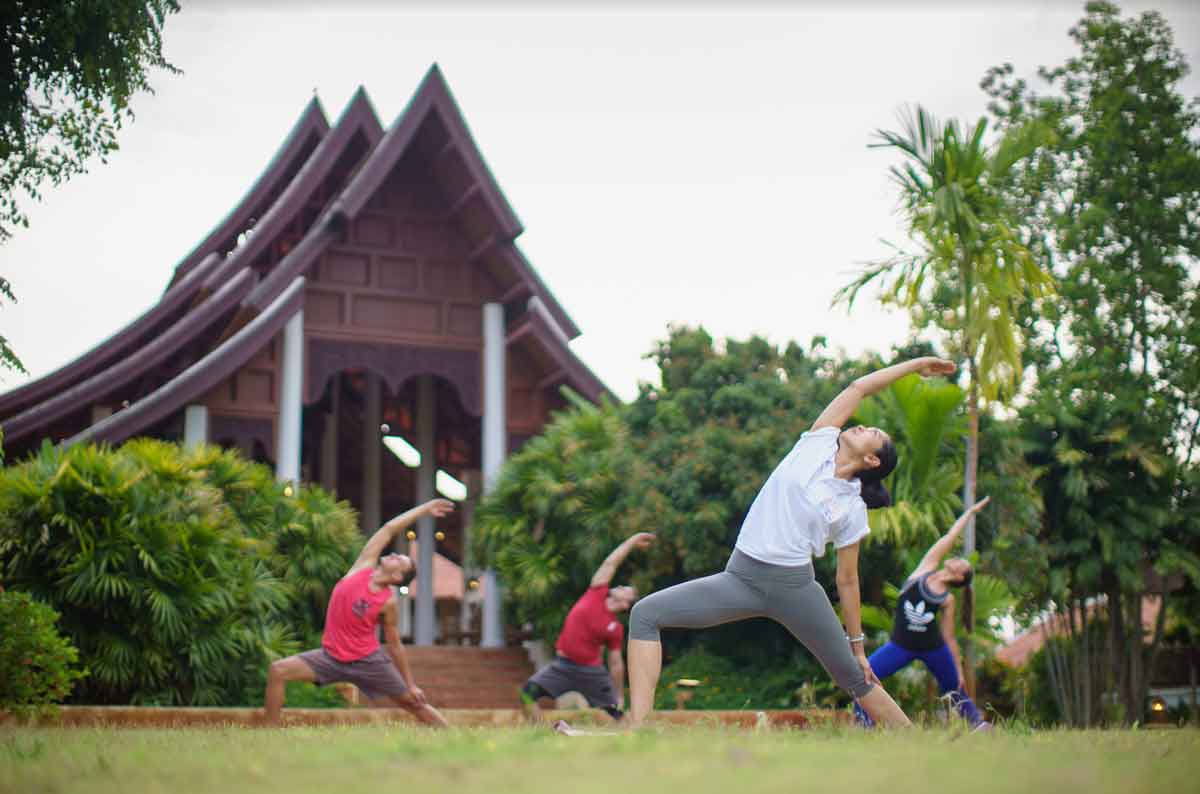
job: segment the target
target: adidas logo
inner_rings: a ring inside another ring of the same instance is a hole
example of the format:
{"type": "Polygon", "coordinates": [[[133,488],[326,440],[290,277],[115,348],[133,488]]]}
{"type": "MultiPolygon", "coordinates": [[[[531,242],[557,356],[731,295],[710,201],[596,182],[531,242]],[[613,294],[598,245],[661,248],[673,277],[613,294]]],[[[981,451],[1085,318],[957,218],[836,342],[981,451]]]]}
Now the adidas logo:
{"type": "Polygon", "coordinates": [[[903,604],[909,630],[915,632],[925,632],[928,624],[934,619],[934,613],[925,613],[926,606],[923,600],[919,601],[915,607],[912,603],[906,600],[903,604]]]}

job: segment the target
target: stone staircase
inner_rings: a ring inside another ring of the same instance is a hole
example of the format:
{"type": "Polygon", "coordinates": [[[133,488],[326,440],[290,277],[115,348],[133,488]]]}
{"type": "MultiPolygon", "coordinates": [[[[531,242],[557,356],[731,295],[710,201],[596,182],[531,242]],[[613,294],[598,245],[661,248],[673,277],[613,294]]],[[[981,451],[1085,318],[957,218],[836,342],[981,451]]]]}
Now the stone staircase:
{"type": "Polygon", "coordinates": [[[490,648],[443,646],[419,647],[406,646],[406,651],[415,679],[432,705],[441,709],[514,709],[520,706],[518,691],[534,670],[526,652],[522,647],[490,648]]]}

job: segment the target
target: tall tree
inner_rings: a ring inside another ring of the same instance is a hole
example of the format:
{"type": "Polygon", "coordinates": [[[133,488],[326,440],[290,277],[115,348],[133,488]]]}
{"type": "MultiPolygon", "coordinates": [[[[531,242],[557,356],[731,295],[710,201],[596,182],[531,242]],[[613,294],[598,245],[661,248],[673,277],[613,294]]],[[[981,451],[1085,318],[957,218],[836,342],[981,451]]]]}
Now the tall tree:
{"type": "MultiPolygon", "coordinates": [[[[149,72],[157,67],[176,74],[177,70],[163,58],[161,34],[166,17],[180,9],[177,0],[56,0],[10,0],[0,6],[0,245],[12,236],[15,227],[28,227],[28,217],[21,205],[22,199],[40,200],[46,184],[57,186],[85,170],[92,158],[104,159],[118,148],[117,133],[133,116],[130,100],[139,91],[150,91],[149,72]]],[[[0,367],[25,372],[22,364],[5,340],[0,336],[0,367]]],[[[8,281],[0,278],[0,296],[14,301],[8,281]]]]}
{"type": "MultiPolygon", "coordinates": [[[[920,105],[902,117],[902,132],[877,130],[878,146],[898,150],[905,159],[889,170],[900,191],[901,208],[915,251],[898,250],[894,256],[873,264],[837,293],[834,300],[850,307],[863,289],[874,282],[881,286],[881,300],[908,309],[915,327],[940,329],[949,352],[965,361],[968,419],[964,506],[974,504],[978,470],[980,413],[985,401],[1006,400],[1017,390],[1023,370],[1020,315],[1027,303],[1049,296],[1054,282],[1047,269],[1031,254],[1005,189],[1015,166],[1030,157],[1048,138],[1047,128],[1039,122],[1013,126],[992,143],[987,140],[988,121],[984,117],[968,130],[954,120],[943,124],[920,105]]],[[[972,649],[965,647],[967,687],[973,690],[972,649]]],[[[965,553],[975,551],[974,521],[965,532],[965,553]]]]}
{"type": "Polygon", "coordinates": [[[1142,717],[1146,687],[1163,631],[1161,620],[1146,631],[1141,614],[1149,596],[1166,605],[1173,574],[1199,575],[1200,530],[1186,505],[1195,501],[1196,452],[1200,422],[1200,286],[1195,267],[1200,255],[1200,123],[1195,100],[1187,101],[1178,89],[1189,68],[1164,18],[1155,11],[1124,19],[1114,3],[1092,1],[1070,34],[1080,51],[1060,67],[1039,70],[1047,92],[1036,92],[1007,65],[990,70],[983,83],[1000,126],[1012,130],[1036,121],[1054,126],[1056,142],[1019,168],[1013,186],[1019,189],[1028,220],[1040,229],[1061,283],[1061,299],[1040,316],[1027,316],[1026,325],[1039,366],[1039,386],[1027,414],[1034,459],[1045,470],[1040,485],[1047,509],[1042,530],[1052,568],[1041,597],[1062,607],[1076,605],[1083,624],[1092,616],[1082,605],[1102,602],[1106,652],[1098,658],[1089,631],[1072,629],[1073,651],[1059,660],[1057,675],[1077,697],[1063,700],[1068,717],[1084,725],[1100,717],[1088,694],[1095,686],[1117,695],[1129,722],[1142,717]],[[1089,682],[1093,671],[1107,680],[1089,682]]]}

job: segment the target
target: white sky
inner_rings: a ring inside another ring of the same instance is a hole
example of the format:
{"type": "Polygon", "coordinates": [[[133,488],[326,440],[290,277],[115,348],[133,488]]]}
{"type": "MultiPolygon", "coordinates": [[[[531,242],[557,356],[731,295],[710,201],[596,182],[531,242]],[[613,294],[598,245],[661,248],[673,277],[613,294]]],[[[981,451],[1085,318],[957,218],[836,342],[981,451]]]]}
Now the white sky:
{"type": "MultiPolygon", "coordinates": [[[[136,100],[137,121],[121,134],[121,152],[31,207],[32,226],[0,250],[0,272],[11,280],[20,304],[4,306],[0,326],[34,377],[50,372],[113,333],[159,299],[175,264],[230,210],[267,163],[315,89],[332,121],[360,83],[365,85],[385,126],[400,112],[431,62],[439,62],[496,177],[526,227],[520,246],[584,333],[572,348],[625,400],[656,372],[642,357],[673,323],[702,324],[716,337],[763,334],[776,343],[822,334],[847,351],[880,350],[907,337],[907,320],[861,301],[852,314],[830,308],[831,296],[861,263],[886,254],[881,238],[904,243],[886,170],[895,155],[866,147],[875,128],[896,126],[896,111],[905,102],[920,102],[941,117],[978,118],[987,100],[977,86],[987,67],[1011,60],[1025,76],[1041,65],[1057,65],[1075,51],[1066,31],[1082,15],[1082,2],[873,4],[758,3],[748,11],[734,3],[660,3],[650,12],[622,2],[605,11],[556,12],[549,2],[513,6],[461,3],[398,12],[385,3],[347,3],[330,12],[313,5],[196,1],[167,22],[166,55],[184,74],[154,76],[157,94],[136,100]]],[[[1127,12],[1154,6],[1164,12],[1192,66],[1200,68],[1200,3],[1124,4],[1127,12]]],[[[1184,92],[1200,96],[1200,79],[1191,75],[1184,92]]],[[[4,374],[0,388],[12,388],[26,379],[4,374]]]]}

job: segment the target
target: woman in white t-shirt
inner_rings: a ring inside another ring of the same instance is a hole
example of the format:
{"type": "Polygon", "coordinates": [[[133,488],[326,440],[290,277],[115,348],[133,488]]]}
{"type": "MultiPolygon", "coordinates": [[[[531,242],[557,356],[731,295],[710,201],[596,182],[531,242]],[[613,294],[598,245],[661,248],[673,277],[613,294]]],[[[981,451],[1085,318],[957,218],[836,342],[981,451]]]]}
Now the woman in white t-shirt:
{"type": "Polygon", "coordinates": [[[754,617],[770,617],[783,625],[808,649],[878,725],[893,726],[910,724],[906,716],[879,684],[864,653],[858,573],[858,547],[869,531],[866,509],[890,506],[891,499],[882,481],[897,465],[895,446],[884,430],[859,426],[841,431],[864,397],[877,393],[901,377],[915,372],[927,377],[954,373],[954,363],[927,356],[895,365],[859,378],[837,396],[771,474],[746,514],[732,557],[722,573],[677,585],[644,598],[631,611],[628,651],[632,725],[639,725],[650,713],[661,668],[660,628],[703,628],[754,617]],[[822,556],[831,542],[837,550],[837,582],[845,628],[840,623],[824,590],[814,579],[812,558],[822,556]]]}

